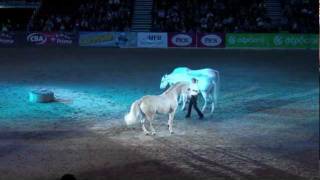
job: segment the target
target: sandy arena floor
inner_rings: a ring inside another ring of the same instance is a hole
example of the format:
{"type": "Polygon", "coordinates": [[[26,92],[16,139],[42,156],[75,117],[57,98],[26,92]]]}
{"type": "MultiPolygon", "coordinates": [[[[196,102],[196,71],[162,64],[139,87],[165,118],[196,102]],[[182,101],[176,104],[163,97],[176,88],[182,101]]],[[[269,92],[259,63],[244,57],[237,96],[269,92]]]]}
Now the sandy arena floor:
{"type": "Polygon", "coordinates": [[[256,50],[216,50],[148,49],[51,48],[3,49],[0,53],[0,180],[7,180],[57,180],[65,173],[73,173],[79,180],[126,179],[204,179],[217,180],[232,179],[319,179],[319,78],[316,51],[256,50]],[[157,136],[144,136],[140,126],[126,127],[123,120],[124,114],[129,111],[130,103],[146,94],[161,94],[159,87],[161,76],[172,71],[176,66],[187,66],[193,69],[209,67],[219,70],[221,75],[221,90],[218,107],[212,115],[206,114],[205,120],[198,120],[193,111],[193,119],[184,119],[185,112],[179,111],[174,122],[175,134],[170,135],[166,126],[167,116],[158,116],[155,125],[157,136]],[[33,89],[43,87],[55,91],[58,102],[46,104],[34,104],[28,102],[28,92],[33,89]]]}

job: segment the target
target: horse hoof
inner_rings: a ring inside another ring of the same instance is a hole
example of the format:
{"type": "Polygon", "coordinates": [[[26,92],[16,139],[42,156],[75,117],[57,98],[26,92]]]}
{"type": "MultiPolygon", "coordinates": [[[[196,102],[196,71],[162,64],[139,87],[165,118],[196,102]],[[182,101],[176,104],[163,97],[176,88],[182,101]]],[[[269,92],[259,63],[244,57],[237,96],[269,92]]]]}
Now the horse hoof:
{"type": "Polygon", "coordinates": [[[170,134],[174,134],[173,130],[172,132],[171,130],[170,134]]]}
{"type": "Polygon", "coordinates": [[[149,135],[149,132],[144,132],[144,133],[146,136],[149,135]]]}
{"type": "Polygon", "coordinates": [[[156,132],[152,132],[152,135],[155,136],[156,134],[156,132]]]}

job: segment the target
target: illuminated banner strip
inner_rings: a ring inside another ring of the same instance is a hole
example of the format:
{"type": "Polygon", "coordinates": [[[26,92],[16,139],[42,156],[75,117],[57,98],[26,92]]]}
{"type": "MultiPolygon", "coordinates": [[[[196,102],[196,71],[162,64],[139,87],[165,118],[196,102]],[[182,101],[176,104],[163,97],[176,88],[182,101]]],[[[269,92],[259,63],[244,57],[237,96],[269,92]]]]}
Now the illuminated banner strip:
{"type": "Polygon", "coordinates": [[[137,34],[137,47],[148,48],[167,48],[168,46],[168,42],[167,44],[168,38],[167,33],[160,33],[146,32],[142,32],[137,34]]]}
{"type": "Polygon", "coordinates": [[[63,32],[30,32],[29,34],[28,32],[25,39],[28,45],[45,46],[51,45],[54,46],[73,46],[78,45],[78,34],[63,32]]]}
{"type": "Polygon", "coordinates": [[[318,48],[319,44],[318,39],[318,35],[314,34],[289,34],[285,33],[273,34],[260,33],[258,34],[236,33],[228,33],[226,37],[226,46],[229,48],[301,48],[305,49],[312,48],[318,48]]]}

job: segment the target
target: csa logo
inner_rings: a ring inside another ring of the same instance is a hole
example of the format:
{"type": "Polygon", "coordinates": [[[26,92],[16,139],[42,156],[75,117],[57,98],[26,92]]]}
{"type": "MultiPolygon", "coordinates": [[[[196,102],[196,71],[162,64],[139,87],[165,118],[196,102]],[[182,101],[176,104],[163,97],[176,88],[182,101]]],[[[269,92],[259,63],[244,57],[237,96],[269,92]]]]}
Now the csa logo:
{"type": "Polygon", "coordinates": [[[45,35],[38,33],[32,33],[27,36],[27,41],[28,41],[35,44],[40,45],[45,44],[47,41],[47,37],[45,35]]]}

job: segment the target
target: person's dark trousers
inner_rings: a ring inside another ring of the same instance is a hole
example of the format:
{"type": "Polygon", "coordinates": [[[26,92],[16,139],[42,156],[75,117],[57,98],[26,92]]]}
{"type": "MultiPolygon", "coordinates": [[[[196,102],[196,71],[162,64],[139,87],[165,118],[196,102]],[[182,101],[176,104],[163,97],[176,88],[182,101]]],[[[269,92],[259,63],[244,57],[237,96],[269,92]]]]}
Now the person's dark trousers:
{"type": "Polygon", "coordinates": [[[186,116],[186,117],[190,117],[191,113],[192,105],[198,114],[199,116],[199,118],[203,118],[203,114],[202,113],[197,106],[197,97],[199,96],[195,95],[197,96],[191,96],[188,108],[188,112],[186,116]]]}

